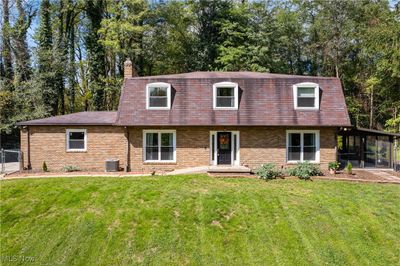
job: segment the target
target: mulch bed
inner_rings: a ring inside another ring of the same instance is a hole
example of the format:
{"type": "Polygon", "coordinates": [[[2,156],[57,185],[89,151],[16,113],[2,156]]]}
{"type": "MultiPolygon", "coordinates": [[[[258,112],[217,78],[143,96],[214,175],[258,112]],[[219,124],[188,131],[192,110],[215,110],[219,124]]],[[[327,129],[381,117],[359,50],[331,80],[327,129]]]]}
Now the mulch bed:
{"type": "MultiPolygon", "coordinates": [[[[314,177],[314,179],[322,179],[339,180],[367,182],[386,183],[393,183],[400,184],[400,181],[392,181],[377,173],[376,174],[370,171],[362,170],[353,170],[353,171],[352,175],[347,174],[341,171],[340,171],[333,175],[328,172],[324,172],[324,176],[314,177]]],[[[394,172],[390,172],[390,174],[395,176],[399,176],[399,173],[394,172]]]]}

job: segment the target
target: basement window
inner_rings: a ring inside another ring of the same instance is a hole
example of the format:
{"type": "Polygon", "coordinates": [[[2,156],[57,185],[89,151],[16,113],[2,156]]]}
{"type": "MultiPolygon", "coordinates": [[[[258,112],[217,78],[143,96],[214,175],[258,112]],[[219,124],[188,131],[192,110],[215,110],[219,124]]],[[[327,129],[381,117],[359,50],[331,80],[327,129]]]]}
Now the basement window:
{"type": "Polygon", "coordinates": [[[304,83],[300,83],[295,85],[293,85],[294,108],[298,110],[318,110],[319,108],[319,85],[315,83],[305,82],[304,83]]]}
{"type": "Polygon", "coordinates": [[[238,85],[237,83],[227,82],[221,82],[213,85],[213,108],[215,109],[236,110],[238,109],[238,85]]]}
{"type": "Polygon", "coordinates": [[[66,137],[67,151],[86,151],[87,149],[87,133],[86,129],[67,129],[66,133],[66,137]]]}
{"type": "Polygon", "coordinates": [[[143,154],[145,162],[176,162],[176,131],[172,130],[145,130],[143,133],[143,145],[144,149],[143,150],[144,154],[143,154]]]}
{"type": "Polygon", "coordinates": [[[157,82],[158,83],[153,83],[147,84],[146,89],[146,108],[149,109],[162,110],[166,109],[170,109],[171,101],[171,86],[169,83],[157,82]]]}

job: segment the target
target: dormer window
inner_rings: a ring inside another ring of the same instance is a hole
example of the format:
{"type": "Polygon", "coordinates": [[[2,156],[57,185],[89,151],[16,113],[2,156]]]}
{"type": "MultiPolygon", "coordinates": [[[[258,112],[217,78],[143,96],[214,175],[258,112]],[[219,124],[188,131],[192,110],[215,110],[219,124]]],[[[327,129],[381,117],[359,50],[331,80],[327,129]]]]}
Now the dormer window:
{"type": "Polygon", "coordinates": [[[165,109],[170,109],[171,101],[171,86],[169,83],[157,82],[158,83],[153,83],[147,84],[146,89],[146,98],[147,96],[146,105],[147,109],[156,109],[160,110],[165,109]]]}
{"type": "Polygon", "coordinates": [[[295,109],[302,110],[302,109],[307,110],[318,110],[319,108],[319,85],[315,83],[314,83],[304,82],[306,83],[301,83],[294,85],[293,85],[294,107],[295,109]]]}
{"type": "Polygon", "coordinates": [[[213,107],[214,109],[218,109],[237,110],[238,108],[238,85],[237,83],[227,82],[221,82],[213,85],[213,107]]]}

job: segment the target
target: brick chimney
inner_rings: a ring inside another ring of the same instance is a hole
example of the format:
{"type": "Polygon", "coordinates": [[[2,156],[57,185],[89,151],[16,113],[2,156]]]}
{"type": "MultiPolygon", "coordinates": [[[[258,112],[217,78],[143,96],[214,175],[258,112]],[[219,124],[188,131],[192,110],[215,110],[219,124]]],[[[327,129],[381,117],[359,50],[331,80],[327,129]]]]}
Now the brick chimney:
{"type": "Polygon", "coordinates": [[[124,63],[124,78],[129,78],[138,76],[135,68],[132,62],[128,57],[127,59],[124,63]]]}

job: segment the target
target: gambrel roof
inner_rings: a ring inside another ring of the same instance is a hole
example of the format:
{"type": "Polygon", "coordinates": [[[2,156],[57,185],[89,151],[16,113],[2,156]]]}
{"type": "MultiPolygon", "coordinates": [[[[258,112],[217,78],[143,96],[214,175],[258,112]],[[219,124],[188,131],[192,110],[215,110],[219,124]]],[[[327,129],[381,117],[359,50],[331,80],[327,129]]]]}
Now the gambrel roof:
{"type": "Polygon", "coordinates": [[[339,126],[351,126],[340,79],[331,77],[318,77],[248,72],[193,72],[189,73],[155,76],[126,78],[124,84],[119,106],[118,112],[83,112],[28,121],[18,123],[18,125],[105,125],[128,126],[339,126]],[[239,89],[238,110],[214,110],[213,105],[213,85],[220,82],[233,82],[238,84],[239,89]],[[305,82],[317,83],[320,89],[319,110],[296,110],[294,106],[293,85],[305,82]],[[146,108],[146,84],[162,82],[171,84],[171,101],[169,110],[150,110],[146,108]]]}
{"type": "Polygon", "coordinates": [[[116,125],[123,126],[232,126],[350,126],[350,121],[341,84],[340,79],[331,77],[318,77],[247,72],[193,72],[189,73],[157,76],[127,78],[124,85],[119,107],[116,125]],[[294,110],[293,85],[304,82],[310,82],[319,84],[320,90],[320,110],[294,110]],[[213,84],[226,81],[237,83],[239,87],[239,101],[238,110],[213,110],[213,84]],[[163,82],[171,84],[171,110],[146,110],[146,85],[154,82],[163,82]]]}

